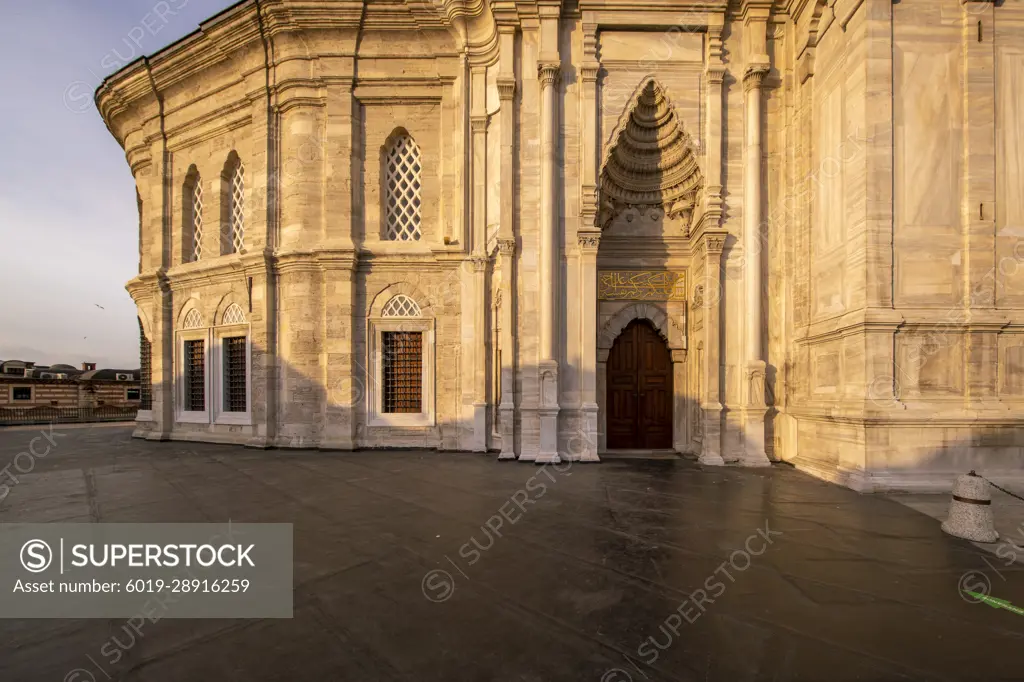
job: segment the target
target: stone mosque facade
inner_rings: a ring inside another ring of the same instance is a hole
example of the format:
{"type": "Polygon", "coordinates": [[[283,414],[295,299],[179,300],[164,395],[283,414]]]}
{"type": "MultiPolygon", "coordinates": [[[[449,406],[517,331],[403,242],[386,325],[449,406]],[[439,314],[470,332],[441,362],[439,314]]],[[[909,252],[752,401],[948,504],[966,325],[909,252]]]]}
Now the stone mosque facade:
{"type": "Polygon", "coordinates": [[[1006,482],[1024,477],[1024,0],[244,0],[207,21],[193,34],[107,78],[95,93],[98,110],[125,153],[139,193],[139,275],[126,285],[138,308],[146,384],[135,436],[285,448],[353,449],[403,447],[467,451],[530,462],[596,461],[618,450],[669,451],[695,456],[705,465],[763,466],[777,460],[857,490],[940,490],[971,468],[1006,482]]]}

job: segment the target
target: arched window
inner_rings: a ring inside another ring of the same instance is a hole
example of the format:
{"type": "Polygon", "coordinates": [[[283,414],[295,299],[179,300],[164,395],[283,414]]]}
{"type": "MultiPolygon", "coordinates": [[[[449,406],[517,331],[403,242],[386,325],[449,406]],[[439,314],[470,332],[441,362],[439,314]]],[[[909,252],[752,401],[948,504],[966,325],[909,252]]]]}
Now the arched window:
{"type": "Polygon", "coordinates": [[[382,311],[382,317],[388,318],[392,317],[411,318],[418,317],[422,314],[419,305],[411,298],[403,294],[398,294],[389,301],[384,307],[382,311]]]}
{"type": "Polygon", "coordinates": [[[412,296],[404,293],[397,293],[386,299],[384,304],[374,303],[373,309],[381,311],[370,318],[368,333],[372,363],[367,377],[370,426],[432,426],[435,422],[433,405],[434,349],[434,321],[412,296]]]}
{"type": "Polygon", "coordinates": [[[385,147],[384,163],[386,236],[390,241],[412,241],[419,240],[421,236],[421,169],[420,152],[413,138],[405,132],[399,132],[391,137],[385,147]]]}
{"type": "Polygon", "coordinates": [[[221,315],[220,324],[214,333],[216,364],[214,374],[216,403],[215,408],[215,419],[217,423],[249,423],[250,365],[249,338],[249,330],[245,313],[237,303],[231,303],[221,315]]]}
{"type": "Polygon", "coordinates": [[[225,311],[222,316],[221,325],[230,325],[245,324],[246,320],[245,315],[240,306],[236,304],[231,304],[225,311]]]}
{"type": "Polygon", "coordinates": [[[239,253],[244,249],[245,240],[245,192],[244,167],[237,153],[233,152],[229,156],[222,175],[223,196],[222,205],[224,216],[222,227],[221,255],[239,253]]]}
{"type": "Polygon", "coordinates": [[[192,308],[183,316],[177,336],[177,362],[178,370],[177,409],[179,421],[199,422],[208,421],[208,409],[206,400],[207,388],[207,361],[206,344],[208,336],[201,313],[196,308],[192,308]]]}
{"type": "Polygon", "coordinates": [[[197,169],[193,164],[187,174],[183,189],[182,202],[183,211],[182,248],[182,262],[192,262],[200,260],[202,253],[203,223],[203,191],[201,178],[197,169]]]}
{"type": "Polygon", "coordinates": [[[183,320],[182,329],[188,330],[200,328],[203,326],[201,314],[194,308],[188,311],[183,320]]]}

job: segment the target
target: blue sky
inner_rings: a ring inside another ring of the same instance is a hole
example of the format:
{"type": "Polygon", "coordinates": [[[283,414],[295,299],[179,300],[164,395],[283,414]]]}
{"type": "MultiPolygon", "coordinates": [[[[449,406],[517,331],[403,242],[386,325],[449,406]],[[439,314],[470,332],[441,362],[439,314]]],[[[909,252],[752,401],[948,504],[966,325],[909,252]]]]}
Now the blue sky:
{"type": "Polygon", "coordinates": [[[69,363],[96,362],[101,366],[133,368],[138,366],[138,331],[135,308],[123,285],[138,273],[138,225],[134,181],[121,148],[106,129],[92,102],[92,93],[103,78],[128,61],[156,51],[196,29],[200,22],[234,3],[227,0],[0,0],[0,65],[0,144],[0,358],[69,363]]]}

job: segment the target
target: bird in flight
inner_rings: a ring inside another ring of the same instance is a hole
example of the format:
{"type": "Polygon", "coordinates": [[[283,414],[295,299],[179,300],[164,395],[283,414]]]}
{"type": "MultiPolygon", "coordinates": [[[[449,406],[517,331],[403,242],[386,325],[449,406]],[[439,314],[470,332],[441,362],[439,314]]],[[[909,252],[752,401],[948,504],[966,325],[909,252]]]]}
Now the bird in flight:
{"type": "Polygon", "coordinates": [[[96,307],[104,310],[106,309],[102,306],[98,304],[94,304],[96,307]]]}

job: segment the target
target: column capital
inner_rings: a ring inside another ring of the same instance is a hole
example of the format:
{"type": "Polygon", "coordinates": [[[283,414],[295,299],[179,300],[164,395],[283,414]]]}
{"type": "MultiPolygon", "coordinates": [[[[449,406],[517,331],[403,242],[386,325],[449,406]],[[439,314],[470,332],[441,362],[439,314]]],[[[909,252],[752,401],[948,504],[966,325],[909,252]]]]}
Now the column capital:
{"type": "Polygon", "coordinates": [[[744,73],[743,81],[745,90],[749,90],[755,88],[760,88],[764,80],[770,69],[770,65],[765,62],[755,62],[748,65],[744,73]]]}
{"type": "Polygon", "coordinates": [[[585,83],[595,83],[598,79],[598,73],[601,65],[596,61],[592,62],[587,62],[580,66],[581,80],[585,83]]]}
{"type": "Polygon", "coordinates": [[[706,69],[705,74],[708,84],[720,85],[723,83],[728,70],[724,65],[709,65],[706,69]]]}
{"type": "Polygon", "coordinates": [[[516,88],[516,82],[514,77],[499,77],[497,80],[497,86],[499,98],[500,101],[509,101],[513,99],[516,88]]]}
{"type": "Polygon", "coordinates": [[[510,256],[515,254],[516,250],[516,240],[512,238],[500,238],[497,240],[498,252],[504,256],[510,256]]]}
{"type": "Polygon", "coordinates": [[[578,245],[580,250],[584,253],[596,253],[598,249],[601,237],[601,232],[596,230],[580,230],[578,233],[578,245]]]}
{"type": "Polygon", "coordinates": [[[470,117],[471,130],[475,133],[483,133],[487,130],[489,119],[489,115],[475,115],[470,117]]]}
{"type": "Polygon", "coordinates": [[[546,61],[538,62],[538,76],[542,88],[554,85],[558,80],[560,75],[561,67],[558,62],[546,61]]]}
{"type": "Polygon", "coordinates": [[[724,234],[710,234],[706,235],[704,240],[708,255],[719,254],[723,251],[726,240],[726,235],[724,234]]]}

